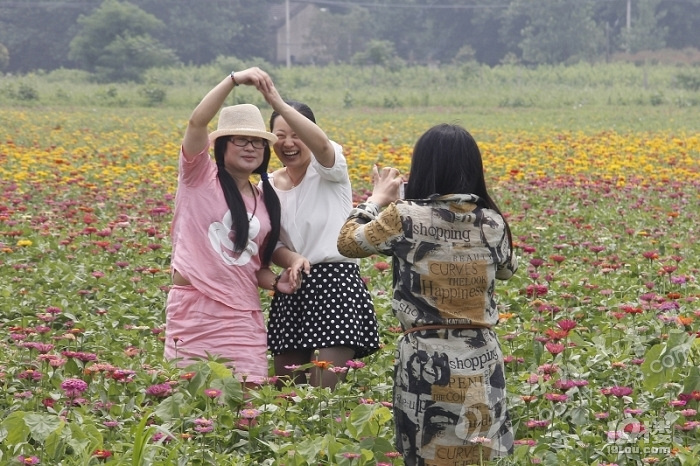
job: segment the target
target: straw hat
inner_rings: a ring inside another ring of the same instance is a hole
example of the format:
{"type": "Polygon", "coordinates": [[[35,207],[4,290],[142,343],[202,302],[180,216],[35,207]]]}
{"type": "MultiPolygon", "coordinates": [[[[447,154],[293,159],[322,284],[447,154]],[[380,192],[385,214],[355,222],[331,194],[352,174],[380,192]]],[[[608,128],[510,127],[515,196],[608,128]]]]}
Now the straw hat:
{"type": "Polygon", "coordinates": [[[225,107],[221,110],[218,121],[217,129],[209,134],[209,138],[212,143],[219,137],[232,135],[258,137],[268,140],[271,144],[276,142],[277,138],[274,134],[267,131],[260,111],[255,105],[249,104],[241,104],[225,107]]]}

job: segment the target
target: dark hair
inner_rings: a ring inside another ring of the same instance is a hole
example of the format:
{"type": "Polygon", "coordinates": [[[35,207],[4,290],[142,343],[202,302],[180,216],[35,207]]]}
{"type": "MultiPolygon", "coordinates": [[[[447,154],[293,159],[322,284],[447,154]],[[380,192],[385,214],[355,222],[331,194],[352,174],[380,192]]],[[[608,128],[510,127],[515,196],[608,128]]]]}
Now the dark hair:
{"type": "MultiPolygon", "coordinates": [[[[486,186],[482,158],[478,145],[472,135],[461,126],[443,123],[432,127],[419,138],[414,147],[411,164],[410,173],[417,176],[409,176],[405,189],[405,199],[426,199],[435,195],[458,194],[475,194],[482,200],[485,206],[503,215],[496,203],[489,194],[486,186]]],[[[504,218],[507,233],[512,247],[511,231],[504,218]]]]}
{"type": "MultiPolygon", "coordinates": [[[[228,206],[232,217],[232,226],[235,231],[235,237],[234,246],[236,251],[243,251],[248,243],[249,220],[243,199],[234,180],[225,168],[224,157],[229,136],[217,138],[214,143],[214,153],[218,170],[217,174],[228,206]]],[[[279,238],[281,209],[279,200],[266,175],[271,155],[271,151],[268,143],[264,149],[263,163],[255,169],[254,173],[260,174],[262,179],[264,203],[268,212],[271,224],[271,230],[268,238],[265,243],[261,258],[263,266],[268,266],[279,238]]]]}
{"type": "MultiPolygon", "coordinates": [[[[309,106],[301,102],[291,100],[285,101],[286,103],[303,115],[313,122],[316,123],[315,117],[313,112],[309,106]]],[[[273,111],[270,117],[269,124],[270,131],[272,131],[274,124],[275,119],[281,115],[277,112],[273,111]]]]}

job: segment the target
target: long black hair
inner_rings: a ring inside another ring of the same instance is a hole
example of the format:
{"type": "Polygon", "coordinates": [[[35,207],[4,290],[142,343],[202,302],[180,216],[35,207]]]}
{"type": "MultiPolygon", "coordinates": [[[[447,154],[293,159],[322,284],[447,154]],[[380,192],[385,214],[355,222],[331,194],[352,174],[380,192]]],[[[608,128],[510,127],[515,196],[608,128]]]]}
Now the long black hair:
{"type": "Polygon", "coordinates": [[[457,194],[473,194],[478,196],[486,207],[495,211],[504,218],[505,227],[512,249],[512,238],[509,226],[497,204],[488,193],[484,173],[482,157],[478,146],[472,135],[461,126],[443,123],[432,127],[419,138],[414,147],[410,172],[416,176],[410,176],[405,188],[405,199],[427,199],[436,195],[457,194]]]}
{"type": "MultiPolygon", "coordinates": [[[[225,168],[224,157],[227,147],[229,136],[224,136],[216,139],[214,143],[214,153],[218,170],[217,174],[228,206],[232,217],[232,227],[235,232],[234,248],[239,252],[244,250],[248,242],[249,224],[250,220],[241,194],[234,180],[225,168]]],[[[270,144],[265,144],[263,162],[253,171],[261,176],[262,181],[264,202],[269,215],[271,226],[270,234],[265,242],[261,257],[263,267],[268,266],[279,238],[281,209],[279,200],[267,177],[267,172],[271,154],[270,144]]]]}

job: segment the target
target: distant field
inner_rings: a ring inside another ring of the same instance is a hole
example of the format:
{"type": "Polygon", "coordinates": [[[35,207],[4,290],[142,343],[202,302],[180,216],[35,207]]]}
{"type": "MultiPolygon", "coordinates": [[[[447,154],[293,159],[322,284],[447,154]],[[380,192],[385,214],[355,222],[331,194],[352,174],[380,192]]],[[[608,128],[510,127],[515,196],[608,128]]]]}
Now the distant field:
{"type": "MultiPolygon", "coordinates": [[[[362,68],[349,66],[278,68],[268,69],[283,96],[306,102],[316,110],[320,118],[356,123],[373,116],[399,123],[408,116],[430,124],[451,119],[471,128],[533,129],[538,128],[585,130],[665,130],[676,128],[695,130],[700,129],[700,85],[697,68],[665,65],[640,65],[621,63],[528,68],[507,65],[492,68],[468,63],[437,68],[409,67],[394,71],[377,68],[362,68]]],[[[84,72],[65,70],[21,76],[0,76],[0,107],[108,108],[111,113],[121,109],[147,108],[154,116],[171,115],[182,120],[210,88],[233,69],[241,69],[255,64],[221,59],[217,64],[201,68],[182,68],[150,71],[142,83],[94,83],[84,72]]],[[[249,102],[260,106],[265,114],[267,106],[258,92],[248,87],[239,87],[228,103],[249,102]]]]}

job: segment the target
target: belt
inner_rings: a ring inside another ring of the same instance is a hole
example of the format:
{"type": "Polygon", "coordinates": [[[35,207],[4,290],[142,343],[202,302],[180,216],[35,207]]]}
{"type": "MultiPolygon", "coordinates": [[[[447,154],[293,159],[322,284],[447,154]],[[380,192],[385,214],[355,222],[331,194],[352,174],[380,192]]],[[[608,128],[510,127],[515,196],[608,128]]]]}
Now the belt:
{"type": "Polygon", "coordinates": [[[428,330],[455,329],[487,329],[492,328],[484,325],[464,324],[438,324],[436,325],[424,325],[420,326],[412,327],[404,331],[402,335],[406,335],[417,331],[428,330]]]}

